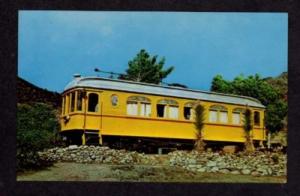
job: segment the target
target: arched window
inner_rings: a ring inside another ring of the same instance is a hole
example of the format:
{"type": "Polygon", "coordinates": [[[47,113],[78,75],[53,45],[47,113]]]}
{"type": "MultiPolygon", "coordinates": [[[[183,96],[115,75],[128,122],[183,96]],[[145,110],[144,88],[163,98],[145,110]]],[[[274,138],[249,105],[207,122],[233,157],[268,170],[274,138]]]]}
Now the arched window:
{"type": "Polygon", "coordinates": [[[130,115],[136,115],[148,117],[151,116],[151,102],[149,98],[141,96],[132,96],[127,99],[127,114],[130,115]]]}
{"type": "Polygon", "coordinates": [[[90,93],[88,96],[88,111],[91,112],[98,112],[99,110],[98,98],[98,94],[94,93],[90,93]]]}
{"type": "Polygon", "coordinates": [[[238,125],[242,123],[242,118],[245,111],[243,108],[235,108],[234,110],[233,108],[232,115],[232,123],[238,125]]]}
{"type": "Polygon", "coordinates": [[[174,100],[164,99],[163,100],[159,100],[157,103],[157,116],[160,117],[165,117],[174,119],[178,119],[179,115],[178,114],[178,102],[174,100]]]}
{"type": "Polygon", "coordinates": [[[214,105],[209,108],[209,122],[213,122],[228,123],[228,112],[227,108],[221,105],[214,105]]]}
{"type": "Polygon", "coordinates": [[[254,113],[254,125],[259,126],[260,126],[260,112],[256,111],[254,113]]]}
{"type": "Polygon", "coordinates": [[[185,102],[184,108],[184,112],[183,110],[184,114],[184,118],[187,120],[191,120],[192,118],[192,109],[195,104],[195,102],[187,102],[186,104],[185,102]]]}

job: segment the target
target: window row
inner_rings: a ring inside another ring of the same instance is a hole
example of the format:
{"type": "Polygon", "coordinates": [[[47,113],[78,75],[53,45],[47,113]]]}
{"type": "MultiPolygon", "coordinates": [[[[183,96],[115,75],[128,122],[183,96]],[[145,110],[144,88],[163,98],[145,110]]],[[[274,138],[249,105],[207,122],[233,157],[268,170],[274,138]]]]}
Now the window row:
{"type": "MultiPolygon", "coordinates": [[[[223,123],[228,123],[228,111],[226,107],[218,105],[214,105],[209,108],[209,122],[213,122],[214,123],[218,122],[223,123]]],[[[245,109],[241,108],[235,108],[232,112],[232,124],[234,124],[239,125],[243,123],[243,120],[245,109]]],[[[260,112],[256,111],[254,113],[254,125],[259,126],[260,124],[260,112]]]]}
{"type": "MultiPolygon", "coordinates": [[[[149,117],[151,116],[151,103],[149,99],[145,97],[137,96],[133,96],[128,98],[127,103],[127,114],[130,115],[149,117]]],[[[165,118],[178,119],[179,117],[179,109],[178,102],[177,102],[173,100],[166,99],[165,99],[158,101],[158,102],[156,106],[156,112],[157,112],[156,116],[159,117],[165,118]]],[[[189,111],[185,111],[186,116],[185,114],[186,119],[190,119],[190,109],[189,111]]]]}
{"type": "MultiPolygon", "coordinates": [[[[62,104],[62,113],[63,115],[67,113],[78,111],[83,111],[83,102],[84,98],[86,95],[86,93],[81,91],[76,91],[72,92],[63,97],[62,104]]],[[[90,93],[87,95],[88,101],[88,110],[86,111],[91,112],[98,112],[99,110],[99,95],[95,93],[90,93]]]]}
{"type": "MultiPolygon", "coordinates": [[[[96,93],[86,93],[82,91],[75,91],[70,93],[63,97],[62,106],[62,113],[63,115],[70,112],[79,111],[83,111],[83,106],[84,98],[87,97],[87,112],[99,112],[99,95],[96,93]]],[[[141,96],[132,96],[127,99],[126,111],[127,109],[127,115],[139,116],[148,117],[152,116],[151,105],[151,101],[149,98],[141,96]]],[[[177,101],[169,99],[161,99],[156,104],[156,116],[162,118],[179,119],[179,105],[177,101]]],[[[214,105],[209,107],[208,116],[208,122],[215,123],[229,123],[228,114],[228,109],[221,105],[214,105]]],[[[243,123],[243,118],[245,109],[241,108],[236,108],[232,111],[232,115],[231,123],[234,124],[239,125],[243,123]]],[[[186,120],[192,120],[193,113],[193,109],[195,102],[189,102],[184,105],[183,110],[183,115],[186,120]]],[[[254,113],[254,125],[259,126],[260,124],[260,112],[256,111],[254,113]]],[[[112,106],[116,106],[118,103],[118,96],[114,94],[111,97],[111,102],[112,106]]]]}
{"type": "MultiPolygon", "coordinates": [[[[145,97],[137,96],[133,96],[128,98],[127,103],[127,114],[129,115],[149,117],[151,116],[151,103],[149,99],[145,97]]],[[[156,107],[156,116],[159,117],[164,118],[179,119],[179,104],[174,100],[164,99],[157,102],[156,107]]],[[[228,109],[221,105],[214,105],[209,108],[208,121],[212,123],[229,123],[228,114],[228,109]]],[[[231,119],[232,124],[239,125],[243,123],[244,109],[242,108],[235,108],[232,112],[232,121],[231,119]]],[[[193,111],[192,109],[195,103],[193,102],[189,102],[184,105],[183,111],[183,115],[186,120],[191,120],[193,111]]],[[[257,110],[254,113],[254,125],[259,126],[260,124],[260,114],[257,110]]]]}

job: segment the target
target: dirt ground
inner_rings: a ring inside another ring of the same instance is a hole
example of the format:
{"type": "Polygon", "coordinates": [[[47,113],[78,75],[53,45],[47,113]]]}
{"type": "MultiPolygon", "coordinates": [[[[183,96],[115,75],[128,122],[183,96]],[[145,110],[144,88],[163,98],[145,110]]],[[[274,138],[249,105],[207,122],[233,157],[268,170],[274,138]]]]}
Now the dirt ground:
{"type": "Polygon", "coordinates": [[[61,162],[53,165],[53,166],[43,170],[35,171],[29,171],[24,173],[20,173],[16,176],[18,181],[115,181],[146,182],[206,182],[217,183],[221,182],[230,183],[286,183],[286,177],[272,177],[270,176],[256,177],[249,175],[220,174],[218,173],[197,173],[184,170],[183,168],[171,167],[165,164],[156,166],[144,165],[121,165],[99,164],[89,164],[61,162]]]}

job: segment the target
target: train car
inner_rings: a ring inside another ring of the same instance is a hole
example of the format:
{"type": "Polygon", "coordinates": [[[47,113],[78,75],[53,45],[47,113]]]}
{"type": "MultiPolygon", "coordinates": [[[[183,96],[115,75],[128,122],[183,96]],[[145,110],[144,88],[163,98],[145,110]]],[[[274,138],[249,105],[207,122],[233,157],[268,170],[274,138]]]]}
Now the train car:
{"type": "Polygon", "coordinates": [[[75,75],[73,80],[66,86],[62,95],[61,133],[67,140],[71,144],[77,144],[98,143],[102,145],[115,145],[121,147],[125,144],[150,146],[154,145],[163,146],[177,146],[192,145],[196,137],[196,130],[193,123],[194,119],[193,107],[199,102],[205,107],[205,125],[203,131],[203,138],[208,143],[229,143],[242,144],[245,140],[245,134],[243,128],[243,113],[247,107],[252,113],[253,128],[251,132],[251,135],[255,145],[259,145],[266,140],[266,133],[264,125],[264,116],[265,106],[255,99],[250,97],[232,95],[159,85],[137,82],[97,77],[82,77],[79,75],[75,75]]]}

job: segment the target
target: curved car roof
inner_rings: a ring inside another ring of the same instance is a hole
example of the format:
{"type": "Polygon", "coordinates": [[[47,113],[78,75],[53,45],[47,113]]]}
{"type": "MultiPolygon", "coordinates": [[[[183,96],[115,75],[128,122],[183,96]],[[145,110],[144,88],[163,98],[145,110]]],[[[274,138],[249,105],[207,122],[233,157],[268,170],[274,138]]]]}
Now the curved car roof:
{"type": "Polygon", "coordinates": [[[88,87],[101,89],[116,90],[123,91],[140,93],[158,95],[162,95],[166,96],[183,98],[196,99],[207,101],[219,102],[226,103],[242,105],[246,106],[246,105],[254,107],[265,108],[265,106],[260,103],[257,99],[251,97],[241,96],[226,94],[204,91],[195,90],[191,89],[176,87],[165,86],[145,83],[129,81],[125,80],[120,80],[97,77],[76,77],[65,87],[64,91],[71,90],[69,89],[80,87],[85,88],[83,87],[88,87]]]}

